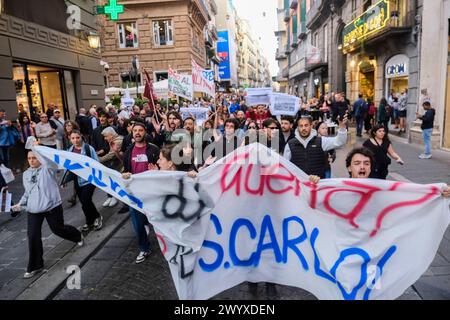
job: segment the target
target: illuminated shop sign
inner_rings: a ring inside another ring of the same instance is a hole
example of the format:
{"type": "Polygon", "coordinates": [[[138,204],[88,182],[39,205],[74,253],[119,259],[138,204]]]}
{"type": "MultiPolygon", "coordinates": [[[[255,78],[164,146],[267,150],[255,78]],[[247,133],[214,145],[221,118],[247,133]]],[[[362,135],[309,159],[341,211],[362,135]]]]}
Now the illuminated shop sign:
{"type": "Polygon", "coordinates": [[[349,24],[345,26],[343,32],[344,44],[344,48],[355,43],[356,41],[361,40],[366,38],[370,35],[379,31],[386,27],[387,22],[389,18],[389,4],[386,0],[382,0],[370,8],[360,16],[349,24]]]}
{"type": "Polygon", "coordinates": [[[405,55],[401,54],[393,57],[386,63],[386,78],[392,78],[408,76],[409,74],[409,57],[405,55]]]}

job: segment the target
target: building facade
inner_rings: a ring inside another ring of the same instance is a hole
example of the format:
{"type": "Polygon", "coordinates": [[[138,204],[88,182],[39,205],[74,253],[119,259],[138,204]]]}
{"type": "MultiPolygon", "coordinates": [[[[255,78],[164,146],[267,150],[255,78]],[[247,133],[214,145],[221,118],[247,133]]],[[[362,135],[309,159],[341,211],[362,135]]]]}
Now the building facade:
{"type": "Polygon", "coordinates": [[[287,5],[288,3],[284,0],[278,0],[277,7],[277,16],[278,28],[274,35],[277,37],[277,44],[276,59],[278,63],[279,70],[276,77],[276,81],[278,82],[280,92],[287,93],[289,89],[288,85],[289,65],[288,56],[286,53],[286,48],[288,44],[287,29],[285,19],[286,14],[285,1],[287,5]]]}
{"type": "Polygon", "coordinates": [[[222,91],[231,88],[237,89],[239,84],[238,73],[238,68],[239,64],[238,57],[239,44],[237,41],[238,37],[237,22],[238,16],[232,1],[228,0],[216,0],[218,8],[218,13],[216,16],[216,26],[218,30],[219,38],[217,46],[217,51],[221,61],[219,68],[219,73],[221,88],[222,91]]]}
{"type": "MultiPolygon", "coordinates": [[[[429,99],[436,110],[436,117],[435,128],[433,138],[435,146],[450,150],[450,22],[450,0],[437,0],[435,1],[420,1],[423,6],[420,17],[421,28],[416,29],[420,39],[420,70],[419,74],[420,80],[420,94],[419,103],[425,99],[429,99]]],[[[421,139],[420,123],[415,123],[411,131],[411,140],[415,142],[421,139]]]]}
{"type": "Polygon", "coordinates": [[[47,111],[47,105],[53,103],[62,111],[65,119],[74,119],[80,107],[88,107],[93,104],[100,106],[104,105],[104,87],[103,68],[100,62],[100,53],[98,49],[91,48],[87,40],[88,31],[97,31],[96,19],[93,14],[96,1],[76,0],[65,1],[61,0],[33,0],[32,2],[24,0],[4,0],[0,17],[0,107],[6,109],[9,119],[17,117],[19,106],[32,116],[47,111]]]}
{"type": "MultiPolygon", "coordinates": [[[[104,50],[102,50],[102,58],[109,64],[110,68],[108,75],[109,85],[115,87],[124,87],[129,84],[127,76],[131,70],[133,57],[137,56],[139,63],[140,71],[144,69],[153,76],[153,81],[160,81],[168,78],[168,69],[171,68],[180,73],[192,73],[192,58],[203,68],[211,67],[215,54],[213,50],[214,46],[215,29],[209,24],[211,16],[209,11],[218,7],[202,0],[193,0],[173,1],[167,0],[157,1],[147,0],[145,1],[122,1],[118,3],[124,5],[124,13],[120,15],[118,21],[104,20],[104,50]]],[[[138,80],[142,84],[142,77],[138,80]]]]}

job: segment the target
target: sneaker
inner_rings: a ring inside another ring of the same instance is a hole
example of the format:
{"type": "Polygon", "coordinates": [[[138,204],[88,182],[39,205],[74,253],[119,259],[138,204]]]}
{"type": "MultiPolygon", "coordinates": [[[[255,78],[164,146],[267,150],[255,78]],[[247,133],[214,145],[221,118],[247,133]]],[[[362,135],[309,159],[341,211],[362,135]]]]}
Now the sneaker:
{"type": "Polygon", "coordinates": [[[81,232],[81,241],[77,243],[78,247],[80,247],[84,246],[84,236],[81,232]]]}
{"type": "Polygon", "coordinates": [[[81,231],[83,232],[87,232],[90,231],[90,230],[92,226],[90,226],[86,224],[82,227],[81,231]]]}
{"type": "Polygon", "coordinates": [[[124,214],[129,212],[129,207],[126,205],[124,205],[120,210],[118,213],[119,214],[124,214]]]}
{"type": "Polygon", "coordinates": [[[103,225],[103,219],[101,215],[99,219],[98,217],[94,222],[94,230],[97,231],[101,230],[103,225]]]}
{"type": "Polygon", "coordinates": [[[23,277],[24,279],[28,279],[32,278],[37,275],[44,270],[42,269],[44,268],[40,268],[40,269],[29,272],[26,272],[23,277]]]}
{"type": "Polygon", "coordinates": [[[421,154],[419,157],[419,159],[431,159],[432,157],[432,155],[421,154]]]}
{"type": "Polygon", "coordinates": [[[110,205],[111,199],[114,199],[112,198],[107,198],[107,200],[103,203],[103,207],[108,207],[110,205]]]}
{"type": "Polygon", "coordinates": [[[115,198],[110,198],[110,200],[109,207],[113,207],[117,205],[118,203],[117,199],[115,198]]]}
{"type": "Polygon", "coordinates": [[[151,252],[149,251],[147,252],[140,252],[136,259],[135,263],[138,264],[139,264],[143,262],[147,259],[151,252]]]}

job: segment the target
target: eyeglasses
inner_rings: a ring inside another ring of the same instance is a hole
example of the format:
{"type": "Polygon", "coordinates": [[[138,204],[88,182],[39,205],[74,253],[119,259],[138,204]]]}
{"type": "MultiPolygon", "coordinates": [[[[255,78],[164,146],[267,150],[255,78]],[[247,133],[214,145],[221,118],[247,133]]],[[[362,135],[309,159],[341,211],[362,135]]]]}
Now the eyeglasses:
{"type": "Polygon", "coordinates": [[[268,129],[275,130],[279,129],[277,128],[279,127],[268,127],[268,129]]]}
{"type": "Polygon", "coordinates": [[[45,118],[49,118],[46,116],[40,116],[41,119],[45,118]]]}
{"type": "Polygon", "coordinates": [[[250,126],[247,128],[252,129],[256,129],[256,126],[250,126]]]}

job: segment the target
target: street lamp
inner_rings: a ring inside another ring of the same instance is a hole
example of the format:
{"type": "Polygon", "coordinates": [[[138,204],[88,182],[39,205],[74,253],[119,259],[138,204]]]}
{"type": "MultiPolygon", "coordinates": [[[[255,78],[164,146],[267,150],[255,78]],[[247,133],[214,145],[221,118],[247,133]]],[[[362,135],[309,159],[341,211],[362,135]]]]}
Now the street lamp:
{"type": "Polygon", "coordinates": [[[93,49],[98,49],[100,46],[100,36],[95,32],[89,32],[88,36],[87,34],[88,43],[89,41],[89,46],[93,49]]]}

